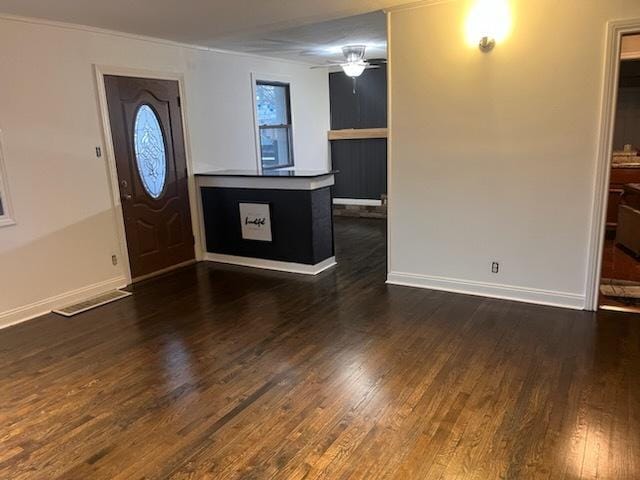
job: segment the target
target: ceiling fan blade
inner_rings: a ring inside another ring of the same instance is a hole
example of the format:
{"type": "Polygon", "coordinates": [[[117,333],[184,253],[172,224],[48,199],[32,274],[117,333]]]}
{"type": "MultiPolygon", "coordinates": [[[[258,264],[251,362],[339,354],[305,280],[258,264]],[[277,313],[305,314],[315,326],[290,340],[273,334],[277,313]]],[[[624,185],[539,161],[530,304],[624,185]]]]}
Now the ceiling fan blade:
{"type": "Polygon", "coordinates": [[[338,67],[342,65],[338,63],[336,64],[317,65],[309,67],[311,69],[316,69],[334,67],[338,67]]]}

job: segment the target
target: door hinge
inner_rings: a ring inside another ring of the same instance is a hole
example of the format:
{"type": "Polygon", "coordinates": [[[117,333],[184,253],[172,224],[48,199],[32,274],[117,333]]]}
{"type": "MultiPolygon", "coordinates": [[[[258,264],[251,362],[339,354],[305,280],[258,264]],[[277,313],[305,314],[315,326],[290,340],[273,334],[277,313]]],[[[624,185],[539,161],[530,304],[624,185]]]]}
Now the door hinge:
{"type": "Polygon", "coordinates": [[[181,99],[178,95],[177,99],[177,103],[179,108],[181,108],[181,99]]]}
{"type": "Polygon", "coordinates": [[[192,245],[195,245],[195,236],[192,235],[192,245]]]}

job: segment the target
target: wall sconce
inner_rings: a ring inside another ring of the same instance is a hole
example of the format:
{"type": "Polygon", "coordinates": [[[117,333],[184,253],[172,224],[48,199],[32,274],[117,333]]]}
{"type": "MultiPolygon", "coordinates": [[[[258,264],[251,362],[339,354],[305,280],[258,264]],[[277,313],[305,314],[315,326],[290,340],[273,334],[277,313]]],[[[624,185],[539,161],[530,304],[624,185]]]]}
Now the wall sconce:
{"type": "Polygon", "coordinates": [[[479,46],[480,50],[484,52],[490,52],[495,46],[509,35],[511,28],[511,15],[508,3],[508,0],[477,0],[469,14],[466,27],[467,40],[470,45],[479,46]]]}
{"type": "Polygon", "coordinates": [[[494,38],[492,37],[484,36],[480,39],[479,44],[479,46],[480,50],[484,52],[488,52],[492,50],[495,46],[496,42],[494,38]]]}

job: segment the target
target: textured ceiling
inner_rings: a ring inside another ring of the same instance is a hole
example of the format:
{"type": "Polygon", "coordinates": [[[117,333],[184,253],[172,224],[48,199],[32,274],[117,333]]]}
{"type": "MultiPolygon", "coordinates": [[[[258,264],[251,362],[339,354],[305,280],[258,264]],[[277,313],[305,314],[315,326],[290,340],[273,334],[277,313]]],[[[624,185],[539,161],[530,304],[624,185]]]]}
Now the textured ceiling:
{"type": "Polygon", "coordinates": [[[323,59],[313,61],[313,52],[325,45],[334,46],[355,41],[379,42],[382,37],[379,31],[383,23],[379,15],[365,16],[360,19],[323,23],[332,20],[378,11],[385,8],[409,2],[404,0],[163,0],[0,0],[0,13],[66,22],[149,36],[197,45],[222,48],[224,47],[289,58],[301,57],[315,63],[323,63],[323,59]],[[323,24],[328,28],[326,32],[321,29],[323,24]]]}
{"type": "Polygon", "coordinates": [[[212,44],[217,47],[235,51],[240,51],[260,55],[290,59],[320,65],[345,61],[340,47],[347,45],[367,45],[366,58],[386,58],[386,16],[380,11],[330,21],[263,33],[234,35],[216,40],[212,44]]]}

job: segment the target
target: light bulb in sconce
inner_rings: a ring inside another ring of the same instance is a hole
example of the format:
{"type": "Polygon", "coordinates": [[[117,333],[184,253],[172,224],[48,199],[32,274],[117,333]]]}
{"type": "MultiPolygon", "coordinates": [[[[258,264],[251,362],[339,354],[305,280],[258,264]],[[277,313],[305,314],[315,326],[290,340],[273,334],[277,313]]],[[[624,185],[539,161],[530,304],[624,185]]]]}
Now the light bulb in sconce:
{"type": "Polygon", "coordinates": [[[478,46],[484,52],[492,51],[496,44],[504,40],[510,34],[512,21],[508,0],[476,0],[470,12],[467,20],[466,29],[467,42],[471,45],[478,46]]]}
{"type": "Polygon", "coordinates": [[[485,36],[480,39],[479,43],[479,47],[481,51],[485,52],[489,52],[490,51],[494,48],[496,43],[495,38],[487,36],[485,36]]]}

